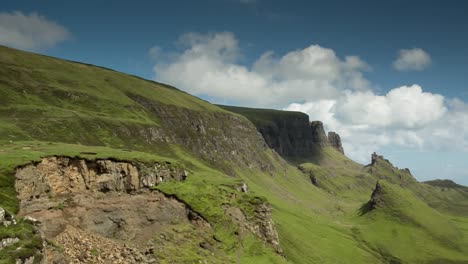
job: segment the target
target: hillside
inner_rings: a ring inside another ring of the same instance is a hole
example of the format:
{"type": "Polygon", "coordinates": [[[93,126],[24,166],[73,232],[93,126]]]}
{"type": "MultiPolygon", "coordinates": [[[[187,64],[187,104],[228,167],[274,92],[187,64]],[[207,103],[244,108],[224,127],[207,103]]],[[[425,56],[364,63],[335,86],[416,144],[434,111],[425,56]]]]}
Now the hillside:
{"type": "Polygon", "coordinates": [[[0,46],[0,209],[0,263],[206,263],[468,263],[468,206],[468,199],[463,188],[446,184],[417,182],[407,170],[400,170],[380,156],[374,154],[372,164],[363,166],[346,158],[337,134],[326,134],[320,121],[310,123],[307,115],[295,112],[216,106],[169,86],[95,66],[52,58],[0,46]]]}

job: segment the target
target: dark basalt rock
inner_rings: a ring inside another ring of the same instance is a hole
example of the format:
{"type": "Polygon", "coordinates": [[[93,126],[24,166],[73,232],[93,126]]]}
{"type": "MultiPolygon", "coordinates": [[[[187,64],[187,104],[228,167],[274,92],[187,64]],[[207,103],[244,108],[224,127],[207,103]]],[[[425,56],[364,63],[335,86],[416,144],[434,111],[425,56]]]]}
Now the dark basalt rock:
{"type": "Polygon", "coordinates": [[[225,109],[243,115],[252,122],[263,137],[268,146],[284,158],[306,158],[320,154],[320,149],[327,146],[334,146],[339,152],[344,153],[339,135],[333,132],[330,139],[325,132],[323,123],[320,121],[314,121],[310,122],[308,115],[300,112],[275,110],[269,109],[259,109],[219,105],[225,109]]]}
{"type": "Polygon", "coordinates": [[[315,145],[322,147],[326,146],[330,143],[328,143],[328,139],[325,133],[324,126],[323,128],[323,123],[320,121],[312,121],[310,124],[310,132],[312,136],[312,139],[315,145]]]}
{"type": "Polygon", "coordinates": [[[329,132],[328,135],[328,141],[330,145],[336,149],[341,153],[344,154],[344,150],[342,146],[341,138],[340,137],[337,133],[333,132],[329,132]]]}

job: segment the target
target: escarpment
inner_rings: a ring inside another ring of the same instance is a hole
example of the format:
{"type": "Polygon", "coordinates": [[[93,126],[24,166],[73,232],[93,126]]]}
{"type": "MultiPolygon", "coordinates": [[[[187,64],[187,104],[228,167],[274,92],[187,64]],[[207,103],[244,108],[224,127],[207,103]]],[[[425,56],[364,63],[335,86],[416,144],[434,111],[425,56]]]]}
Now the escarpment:
{"type": "Polygon", "coordinates": [[[329,132],[328,137],[325,131],[322,121],[314,121],[310,122],[308,115],[300,112],[284,111],[265,109],[258,109],[239,107],[227,106],[219,105],[225,109],[243,115],[249,119],[256,127],[269,147],[285,158],[295,158],[299,157],[306,158],[318,155],[321,148],[329,146],[333,147],[341,153],[344,154],[340,136],[334,132],[329,132]]]}
{"type": "Polygon", "coordinates": [[[207,241],[214,244],[213,239],[206,235],[213,232],[211,225],[187,205],[152,189],[152,187],[167,181],[184,181],[188,175],[187,170],[164,163],[147,164],[109,160],[91,160],[63,157],[46,157],[41,162],[20,167],[16,172],[16,188],[20,202],[19,217],[29,217],[41,223],[40,230],[46,240],[51,240],[66,247],[62,253],[49,246],[46,256],[52,263],[54,259],[62,259],[68,262],[89,262],[97,259],[93,255],[81,256],[80,251],[89,252],[93,247],[109,254],[102,254],[102,263],[124,260],[128,263],[148,263],[154,256],[150,254],[145,258],[145,253],[154,239],[167,229],[179,225],[190,225],[200,235],[199,242],[207,241]],[[101,243],[114,246],[101,248],[101,243]]]}
{"type": "Polygon", "coordinates": [[[16,178],[16,189],[18,194],[18,198],[23,201],[27,201],[40,198],[44,195],[53,196],[57,196],[75,193],[96,192],[96,191],[105,193],[110,191],[130,193],[138,191],[144,188],[151,188],[167,180],[184,181],[189,173],[184,169],[166,164],[154,163],[150,165],[139,163],[133,163],[108,160],[89,160],[55,156],[44,158],[40,163],[23,166],[17,169],[16,178]]]}
{"type": "MultiPolygon", "coordinates": [[[[179,243],[189,243],[195,246],[204,245],[200,250],[209,252],[209,259],[222,263],[229,263],[227,257],[219,250],[222,246],[221,242],[216,240],[212,225],[190,206],[177,198],[154,189],[155,186],[169,182],[185,181],[190,175],[184,168],[164,162],[145,163],[102,159],[91,160],[58,156],[45,157],[39,162],[25,165],[17,168],[15,186],[20,203],[19,218],[33,219],[44,241],[48,241],[49,245],[44,247],[44,257],[49,264],[59,260],[69,262],[124,263],[156,263],[159,254],[163,254],[179,243]],[[181,235],[187,238],[180,241],[174,238],[181,235]],[[60,245],[65,250],[57,250],[55,244],[60,245]],[[93,252],[99,252],[99,258],[93,252]]],[[[248,230],[280,252],[278,236],[271,220],[270,208],[265,205],[259,205],[254,218],[244,221],[244,226],[249,226],[248,230]]],[[[17,242],[15,240],[4,240],[4,244],[17,242]]]]}

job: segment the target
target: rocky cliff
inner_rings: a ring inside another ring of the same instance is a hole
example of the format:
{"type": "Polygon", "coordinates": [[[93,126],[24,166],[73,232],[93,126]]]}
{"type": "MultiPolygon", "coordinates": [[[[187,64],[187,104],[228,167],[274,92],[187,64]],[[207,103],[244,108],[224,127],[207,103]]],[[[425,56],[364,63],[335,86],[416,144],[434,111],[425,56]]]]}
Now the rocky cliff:
{"type": "Polygon", "coordinates": [[[328,141],[330,145],[336,149],[341,153],[344,154],[344,150],[342,145],[341,138],[337,133],[330,131],[328,134],[328,141]]]}
{"type": "MultiPolygon", "coordinates": [[[[35,223],[44,243],[42,255],[47,264],[58,261],[86,263],[156,263],[168,249],[178,243],[190,243],[209,254],[210,261],[225,263],[230,262],[219,249],[222,245],[215,237],[213,228],[208,221],[184,202],[171,195],[167,195],[152,188],[166,182],[184,182],[190,174],[184,169],[168,163],[155,163],[149,164],[105,159],[89,160],[77,158],[51,156],[44,158],[39,162],[19,167],[16,171],[16,189],[20,203],[19,218],[30,219],[35,223]],[[182,241],[176,241],[167,233],[178,229],[178,234],[186,238],[182,241]]],[[[278,236],[272,224],[270,206],[260,203],[252,219],[242,218],[237,224],[272,246],[280,253],[278,236]]],[[[4,211],[0,209],[0,219],[7,224],[16,224],[11,216],[6,215],[4,211]]],[[[7,246],[20,242],[18,238],[13,237],[0,241],[7,246]]]]}
{"type": "Polygon", "coordinates": [[[328,137],[325,131],[322,121],[309,121],[309,116],[303,113],[298,112],[248,108],[228,106],[221,106],[222,108],[245,116],[252,122],[263,137],[270,148],[274,149],[277,153],[286,158],[308,157],[317,155],[322,147],[331,146],[338,150],[340,153],[344,154],[340,136],[334,132],[329,132],[328,137]]]}

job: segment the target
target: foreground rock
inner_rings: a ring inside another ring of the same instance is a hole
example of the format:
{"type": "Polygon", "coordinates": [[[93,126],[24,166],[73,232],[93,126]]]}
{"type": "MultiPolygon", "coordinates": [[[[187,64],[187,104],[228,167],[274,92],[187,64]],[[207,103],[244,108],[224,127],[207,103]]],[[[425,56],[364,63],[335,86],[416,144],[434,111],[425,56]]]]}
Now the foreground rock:
{"type": "MultiPolygon", "coordinates": [[[[104,264],[111,263],[143,263],[156,262],[156,259],[149,259],[146,257],[136,249],[107,238],[88,232],[82,230],[68,225],[63,232],[56,237],[56,241],[63,249],[64,254],[71,263],[100,263],[104,264]]],[[[50,262],[61,258],[55,254],[49,251],[47,258],[50,262]]]]}
{"type": "Polygon", "coordinates": [[[265,242],[270,245],[275,249],[277,253],[282,253],[282,249],[280,247],[278,235],[271,217],[271,207],[265,203],[261,203],[257,205],[253,216],[247,217],[240,208],[225,205],[223,208],[225,212],[240,228],[241,232],[250,231],[265,242]]]}
{"type": "Polygon", "coordinates": [[[188,176],[188,172],[179,168],[157,163],[151,165],[147,165],[140,163],[132,163],[109,160],[98,160],[94,161],[64,157],[49,157],[43,159],[39,164],[31,164],[18,169],[16,175],[16,189],[18,193],[18,198],[22,200],[31,200],[40,198],[45,195],[50,196],[57,196],[75,193],[94,192],[118,192],[131,193],[141,189],[153,187],[165,181],[173,180],[178,181],[183,181],[188,176]]]}
{"type": "MultiPolygon", "coordinates": [[[[36,164],[30,164],[17,169],[16,176],[16,189],[21,202],[19,215],[33,225],[37,225],[45,240],[50,242],[46,249],[46,262],[55,263],[148,263],[153,261],[154,253],[142,258],[147,249],[147,244],[169,228],[180,226],[193,226],[194,233],[209,234],[213,232],[209,223],[187,205],[150,188],[165,181],[183,181],[189,175],[185,170],[166,164],[155,164],[149,165],[109,160],[99,160],[93,161],[64,157],[49,157],[36,164]]],[[[213,238],[211,243],[216,244],[213,238]]]]}

